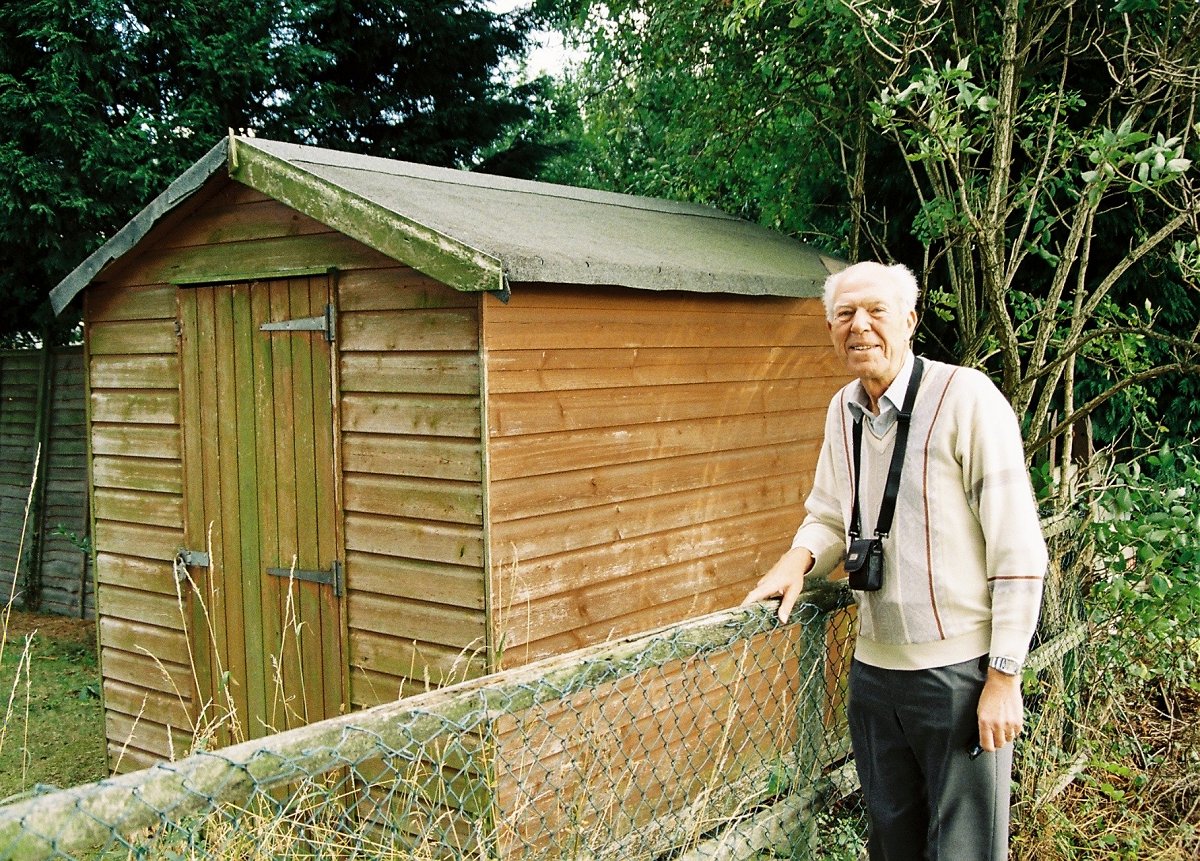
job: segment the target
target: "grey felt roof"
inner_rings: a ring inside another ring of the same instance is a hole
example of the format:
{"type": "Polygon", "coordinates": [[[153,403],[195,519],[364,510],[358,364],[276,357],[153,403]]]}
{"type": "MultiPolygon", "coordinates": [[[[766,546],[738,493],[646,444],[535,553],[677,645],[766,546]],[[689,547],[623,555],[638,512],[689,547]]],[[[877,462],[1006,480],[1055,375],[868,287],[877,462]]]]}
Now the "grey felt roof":
{"type": "Polygon", "coordinates": [[[164,214],[176,207],[219,170],[226,167],[233,178],[430,275],[463,290],[507,289],[510,283],[531,282],[608,285],[647,289],[805,297],[819,296],[825,277],[845,264],[781,234],[705,206],[473,173],[253,138],[232,137],[215,147],[118,233],[54,288],[50,299],[58,312],[111,262],[130,250],[164,214]]]}

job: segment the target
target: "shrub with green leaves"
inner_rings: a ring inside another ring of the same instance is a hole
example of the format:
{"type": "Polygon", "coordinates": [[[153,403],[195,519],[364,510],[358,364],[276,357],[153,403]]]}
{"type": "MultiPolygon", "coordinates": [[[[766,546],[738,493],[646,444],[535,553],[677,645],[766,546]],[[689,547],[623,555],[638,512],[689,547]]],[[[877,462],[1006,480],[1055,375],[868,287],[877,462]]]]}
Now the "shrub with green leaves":
{"type": "Polygon", "coordinates": [[[1102,638],[1112,666],[1123,666],[1136,678],[1160,683],[1172,691],[1187,687],[1200,691],[1200,552],[1200,459],[1192,449],[1163,448],[1141,461],[1116,466],[1110,484],[1099,494],[1094,528],[1100,577],[1092,588],[1092,619],[1107,636],[1102,638]]]}

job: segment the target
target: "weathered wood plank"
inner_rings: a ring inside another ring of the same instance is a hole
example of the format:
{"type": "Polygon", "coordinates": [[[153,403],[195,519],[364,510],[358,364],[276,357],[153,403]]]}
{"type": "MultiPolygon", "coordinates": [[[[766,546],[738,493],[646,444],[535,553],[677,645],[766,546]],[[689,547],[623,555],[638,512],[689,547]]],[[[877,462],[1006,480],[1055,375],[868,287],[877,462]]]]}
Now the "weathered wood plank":
{"type": "Polygon", "coordinates": [[[97,547],[111,553],[145,558],[163,561],[170,561],[174,559],[183,541],[183,532],[181,528],[167,528],[156,526],[105,520],[98,520],[95,524],[95,542],[97,547]]]}
{"type": "MultiPolygon", "coordinates": [[[[127,653],[147,655],[158,661],[185,666],[190,665],[192,653],[188,647],[186,631],[181,627],[165,628],[115,616],[99,618],[99,640],[102,648],[119,650],[127,653]]],[[[187,689],[182,694],[191,695],[187,689]]]]}
{"type": "Polygon", "coordinates": [[[480,429],[479,401],[475,398],[461,395],[364,394],[348,393],[342,396],[342,424],[344,429],[351,432],[430,435],[434,436],[479,438],[480,429]]]}
{"type": "Polygon", "coordinates": [[[177,347],[174,319],[148,321],[140,320],[113,322],[97,322],[88,325],[86,330],[89,354],[94,358],[102,355],[123,354],[131,355],[174,354],[177,347]]]}
{"type": "Polygon", "coordinates": [[[342,391],[478,395],[480,387],[480,373],[477,353],[363,353],[343,352],[341,356],[342,391]]]}
{"type": "Polygon", "coordinates": [[[141,287],[98,284],[88,288],[88,319],[91,324],[122,321],[172,320],[176,315],[176,287],[164,284],[141,287]]]}
{"type": "Polygon", "coordinates": [[[473,308],[452,307],[364,313],[343,313],[340,320],[341,350],[348,352],[433,351],[473,351],[479,348],[479,326],[478,317],[473,308]]]}
{"type": "Polygon", "coordinates": [[[579,588],[589,583],[602,583],[669,565],[691,561],[700,564],[708,557],[741,547],[762,545],[766,536],[791,536],[797,525],[795,509],[785,508],[745,514],[726,526],[700,521],[678,528],[616,541],[575,551],[567,558],[548,556],[513,561],[520,569],[508,591],[508,598],[515,605],[579,588]]]}
{"type": "Polygon", "coordinates": [[[468,566],[483,565],[483,539],[481,529],[476,526],[412,520],[351,512],[346,515],[346,549],[368,553],[468,566]]]}
{"type": "Polygon", "coordinates": [[[154,722],[181,729],[192,731],[191,702],[180,695],[145,689],[128,683],[107,679],[103,684],[105,707],[121,714],[139,716],[143,719],[148,718],[154,722]]]}
{"type": "Polygon", "coordinates": [[[403,475],[464,481],[479,481],[482,474],[481,444],[477,439],[352,433],[347,431],[342,438],[342,453],[345,472],[361,472],[382,475],[403,475]]]}
{"type": "Polygon", "coordinates": [[[429,594],[430,602],[397,598],[356,590],[348,595],[348,612],[352,628],[406,641],[423,641],[462,650],[477,651],[485,646],[486,623],[481,609],[465,609],[431,601],[443,599],[439,592],[429,594]]]}
{"type": "Polygon", "coordinates": [[[392,311],[414,309],[453,308],[478,308],[479,295],[457,290],[408,267],[400,266],[395,268],[368,270],[355,270],[339,274],[338,283],[339,308],[344,313],[367,311],[392,311]]]}
{"type": "Polygon", "coordinates": [[[598,546],[704,522],[722,524],[713,528],[737,532],[736,521],[753,514],[780,509],[789,509],[798,524],[803,517],[803,504],[809,484],[807,477],[780,474],[733,483],[707,486],[675,493],[664,493],[587,508],[553,511],[515,521],[505,520],[492,522],[493,561],[503,565],[598,546]]]}
{"type": "Polygon", "coordinates": [[[178,664],[155,661],[146,655],[115,649],[104,649],[100,658],[105,671],[105,677],[170,695],[191,690],[190,670],[186,667],[178,664]]]}
{"type": "Polygon", "coordinates": [[[844,378],[844,366],[829,347],[705,348],[688,349],[652,348],[488,351],[489,391],[495,393],[527,392],[632,386],[665,386],[683,384],[741,382],[791,379],[844,378]]]}
{"type": "Polygon", "coordinates": [[[394,267],[395,261],[342,234],[326,233],[314,235],[274,238],[260,241],[173,249],[169,248],[153,249],[136,259],[121,273],[124,280],[132,284],[190,283],[228,283],[249,278],[285,277],[298,271],[311,271],[335,266],[341,269],[394,267]]]}
{"type": "Polygon", "coordinates": [[[478,611],[484,609],[484,584],[482,568],[412,559],[399,558],[352,551],[348,553],[346,573],[348,590],[423,601],[433,599],[443,604],[478,611]]]}
{"type": "Polygon", "coordinates": [[[344,476],[345,506],[348,511],[468,524],[482,524],[482,492],[478,483],[346,472],[344,476]]]}
{"type": "Polygon", "coordinates": [[[178,387],[179,371],[178,358],[174,355],[154,355],[98,355],[91,360],[90,384],[93,389],[171,389],[178,387]]]}
{"type": "Polygon", "coordinates": [[[167,494],[133,490],[125,488],[96,487],[93,498],[96,519],[165,527],[178,531],[183,530],[183,511],[182,498],[176,494],[167,494]]]}
{"type": "Polygon", "coordinates": [[[613,636],[624,636],[738,604],[760,574],[765,573],[787,545],[786,539],[766,550],[747,544],[700,559],[686,560],[658,567],[647,567],[626,578],[615,578],[588,584],[583,577],[575,589],[527,601],[516,597],[521,587],[510,580],[498,590],[498,631],[504,642],[506,667],[515,659],[523,661],[596,643],[613,636]]]}
{"type": "Polygon", "coordinates": [[[664,302],[662,292],[623,287],[522,283],[514,286],[510,300],[506,304],[495,300],[488,302],[488,317],[498,320],[536,315],[545,310],[560,310],[581,311],[614,309],[645,314],[669,314],[673,311],[713,314],[761,315],[769,317],[794,316],[810,316],[824,321],[824,310],[820,298],[798,298],[707,293],[671,292],[669,302],[664,302]]]}
{"type": "Polygon", "coordinates": [[[812,476],[805,476],[806,468],[815,461],[820,445],[819,439],[802,442],[781,442],[772,446],[754,447],[574,470],[493,481],[489,484],[489,502],[494,530],[504,521],[530,517],[549,511],[565,511],[726,484],[742,479],[748,480],[776,475],[789,475],[807,487],[812,476]]]}
{"type": "Polygon", "coordinates": [[[182,493],[182,471],[178,461],[156,458],[104,456],[95,456],[93,464],[93,479],[95,486],[147,491],[177,495],[182,493]]]}
{"type": "MultiPolygon", "coordinates": [[[[146,716],[128,715],[109,709],[105,714],[106,732],[110,745],[117,747],[124,757],[126,750],[140,750],[155,756],[164,761],[182,757],[190,753],[192,740],[189,731],[181,728],[167,727],[146,716]]],[[[118,757],[113,757],[113,763],[117,762],[118,757]]]]}
{"type": "Polygon", "coordinates": [[[177,389],[93,389],[91,394],[92,421],[122,424],[179,424],[179,397],[177,389]]]}
{"type": "Polygon", "coordinates": [[[757,381],[719,384],[678,384],[665,390],[661,387],[632,387],[545,392],[495,394],[488,401],[489,432],[494,436],[546,433],[597,427],[622,427],[641,423],[687,421],[803,409],[823,412],[831,393],[826,379],[808,380],[757,381]]]}
{"type": "Polygon", "coordinates": [[[443,686],[478,677],[486,671],[484,657],[467,650],[419,641],[400,641],[393,637],[352,629],[349,644],[349,657],[351,666],[395,676],[404,676],[416,680],[428,679],[434,686],[443,686]]]}
{"type": "Polygon", "coordinates": [[[159,249],[187,249],[199,246],[216,246],[268,240],[284,237],[293,237],[331,233],[328,227],[267,197],[239,201],[223,200],[219,205],[204,206],[156,244],[159,249]]]}
{"type": "Polygon", "coordinates": [[[826,346],[830,342],[824,324],[818,327],[811,318],[775,318],[772,325],[765,325],[762,318],[738,315],[717,315],[673,310],[657,315],[602,309],[593,314],[577,309],[540,309],[536,317],[508,320],[502,326],[489,317],[486,329],[487,350],[531,349],[675,347],[727,347],[826,346]]]}
{"type": "Polygon", "coordinates": [[[583,469],[740,449],[748,445],[764,446],[820,439],[824,423],[813,424],[810,411],[792,411],[701,419],[683,422],[660,422],[621,427],[584,429],[559,433],[494,437],[490,442],[489,473],[493,481],[553,473],[562,468],[583,469]]]}
{"type": "Polygon", "coordinates": [[[95,422],[92,426],[92,449],[94,455],[112,455],[180,461],[182,456],[181,428],[174,424],[142,425],[95,422]]]}

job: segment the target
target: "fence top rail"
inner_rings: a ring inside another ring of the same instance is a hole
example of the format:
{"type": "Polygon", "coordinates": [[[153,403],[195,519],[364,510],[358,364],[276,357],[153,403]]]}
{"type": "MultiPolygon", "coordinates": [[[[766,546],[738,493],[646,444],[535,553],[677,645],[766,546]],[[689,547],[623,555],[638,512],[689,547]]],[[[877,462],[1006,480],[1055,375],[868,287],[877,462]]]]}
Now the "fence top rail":
{"type": "MultiPolygon", "coordinates": [[[[728,647],[729,643],[777,628],[776,601],[722,611],[619,640],[612,641],[270,736],[211,751],[200,751],[177,761],[67,789],[41,794],[0,807],[0,856],[33,860],[101,846],[113,839],[109,823],[120,822],[122,832],[131,833],[159,822],[167,812],[173,819],[199,812],[214,802],[240,804],[263,788],[301,776],[315,776],[378,750],[382,744],[396,751],[415,750],[448,728],[486,731],[488,721],[499,714],[527,708],[636,673],[669,660],[684,659],[728,647]]],[[[848,591],[839,583],[812,577],[800,599],[791,624],[807,624],[848,603],[848,591]]]]}

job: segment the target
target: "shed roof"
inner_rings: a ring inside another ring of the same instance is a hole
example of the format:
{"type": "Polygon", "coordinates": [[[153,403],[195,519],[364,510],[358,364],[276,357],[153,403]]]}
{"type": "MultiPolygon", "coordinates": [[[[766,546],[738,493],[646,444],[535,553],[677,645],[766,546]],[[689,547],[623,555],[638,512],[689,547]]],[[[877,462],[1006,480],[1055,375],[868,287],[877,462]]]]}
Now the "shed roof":
{"type": "Polygon", "coordinates": [[[510,282],[612,285],[642,289],[805,297],[819,296],[825,277],[845,264],[787,236],[706,206],[479,174],[261,139],[232,136],[216,146],[50,292],[57,313],[110,263],[131,250],[165,214],[176,208],[223,167],[235,179],[336,230],[459,289],[507,291],[510,282]]]}

